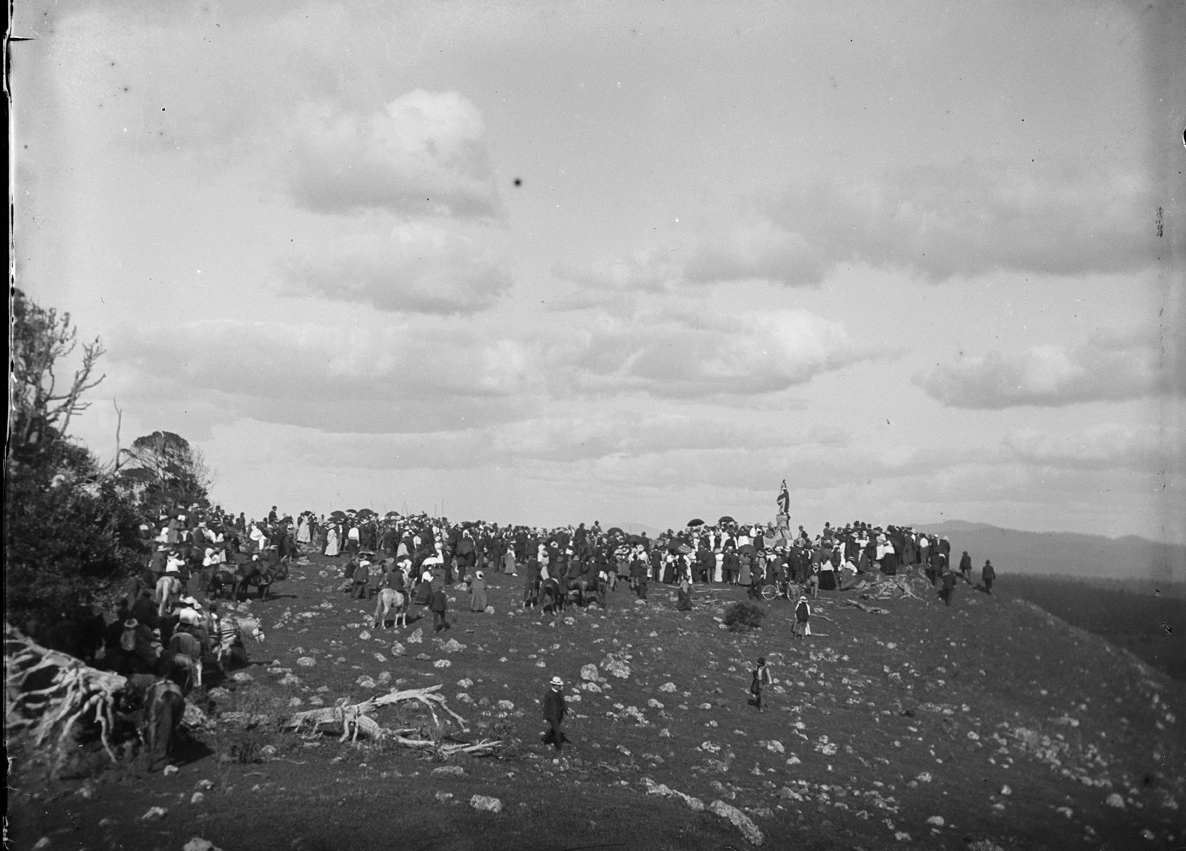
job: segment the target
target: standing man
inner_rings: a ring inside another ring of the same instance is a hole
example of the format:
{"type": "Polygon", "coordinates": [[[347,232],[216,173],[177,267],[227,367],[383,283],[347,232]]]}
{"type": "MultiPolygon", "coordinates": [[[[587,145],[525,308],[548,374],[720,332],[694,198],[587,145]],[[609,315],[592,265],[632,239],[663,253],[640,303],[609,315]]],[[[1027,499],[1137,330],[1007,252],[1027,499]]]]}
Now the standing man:
{"type": "Polygon", "coordinates": [[[940,595],[948,607],[950,607],[954,593],[956,582],[956,576],[954,571],[948,570],[944,570],[942,574],[942,585],[940,595]]]}
{"type": "Polygon", "coordinates": [[[567,741],[561,728],[562,723],[566,713],[566,702],[562,692],[563,682],[559,676],[555,676],[551,679],[550,686],[543,698],[543,715],[550,728],[543,735],[543,744],[553,744],[557,753],[561,750],[563,742],[567,741]]]}
{"type": "Polygon", "coordinates": [[[992,593],[992,585],[995,578],[995,571],[990,560],[986,560],[985,564],[982,569],[982,579],[986,592],[991,595],[992,593]]]}
{"type": "Polygon", "coordinates": [[[359,561],[357,566],[353,573],[352,580],[352,595],[353,599],[367,599],[370,574],[371,562],[365,557],[359,561]]]}
{"type": "Polygon", "coordinates": [[[439,632],[450,629],[450,626],[446,619],[447,608],[448,606],[447,599],[443,585],[435,587],[431,594],[429,608],[433,615],[434,621],[434,632],[439,632]]]}
{"type": "Polygon", "coordinates": [[[969,584],[971,584],[972,561],[967,551],[963,551],[959,565],[959,571],[965,581],[969,584]]]}

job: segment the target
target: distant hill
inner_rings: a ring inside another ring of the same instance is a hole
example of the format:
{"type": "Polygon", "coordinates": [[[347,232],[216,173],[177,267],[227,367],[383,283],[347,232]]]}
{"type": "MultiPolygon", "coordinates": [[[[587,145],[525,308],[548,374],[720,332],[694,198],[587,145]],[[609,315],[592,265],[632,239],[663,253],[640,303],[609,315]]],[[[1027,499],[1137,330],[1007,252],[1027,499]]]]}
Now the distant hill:
{"type": "Polygon", "coordinates": [[[1106,537],[1062,532],[1044,533],[1028,532],[957,520],[928,524],[915,524],[914,528],[947,536],[952,546],[952,560],[955,565],[962,551],[968,550],[977,573],[986,559],[991,559],[998,573],[1053,574],[1150,580],[1159,582],[1186,581],[1186,546],[1160,543],[1133,536],[1114,539],[1106,537]]]}

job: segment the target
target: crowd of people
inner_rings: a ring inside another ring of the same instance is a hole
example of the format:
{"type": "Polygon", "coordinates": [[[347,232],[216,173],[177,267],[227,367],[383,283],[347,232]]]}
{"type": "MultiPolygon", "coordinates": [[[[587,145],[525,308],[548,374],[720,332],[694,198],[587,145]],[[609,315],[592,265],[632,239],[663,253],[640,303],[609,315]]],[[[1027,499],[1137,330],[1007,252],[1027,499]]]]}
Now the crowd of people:
{"type": "MultiPolygon", "coordinates": [[[[860,520],[837,528],[828,523],[813,537],[801,526],[793,533],[785,523],[741,524],[726,516],[710,526],[696,519],[679,531],[671,529],[654,539],[613,528],[604,531],[598,523],[549,529],[479,522],[451,524],[444,518],[342,512],[328,518],[302,512],[295,524],[295,540],[331,558],[346,557],[343,588],[361,600],[388,586],[415,593],[419,584],[436,576],[446,585],[469,583],[473,610],[485,609],[485,577],[490,571],[523,578],[523,605],[538,603],[542,586],[552,579],[566,592],[577,591],[604,604],[604,595],[625,581],[634,594],[645,599],[650,583],[679,586],[678,606],[687,608],[694,585],[736,585],[756,590],[768,585],[783,593],[793,585],[814,596],[820,591],[848,590],[873,572],[892,577],[904,568],[918,566],[949,601],[957,576],[970,583],[973,563],[965,551],[954,570],[949,539],[909,527],[871,525],[860,520]]],[[[993,568],[987,562],[981,576],[990,591],[993,568]]]]}
{"type": "MultiPolygon", "coordinates": [[[[972,560],[965,551],[954,568],[948,538],[903,526],[875,526],[859,520],[838,527],[828,523],[813,536],[801,526],[792,532],[781,496],[777,519],[771,523],[739,523],[726,515],[710,525],[698,519],[653,538],[594,523],[548,529],[481,522],[450,523],[445,517],[340,510],[327,516],[305,511],[294,517],[280,514],[275,506],[259,521],[196,505],[164,515],[141,527],[146,554],[144,566],[130,582],[113,616],[105,617],[93,662],[129,677],[147,701],[173,699],[202,684],[203,666],[212,662],[223,668],[246,661],[245,637],[263,638],[258,622],[237,615],[222,601],[243,598],[258,586],[261,594],[301,553],[341,560],[341,591],[366,601],[390,589],[432,612],[435,632],[449,629],[447,587],[467,586],[469,607],[474,613],[488,610],[486,575],[496,573],[522,582],[521,605],[558,613],[569,602],[606,606],[619,587],[644,600],[652,583],[678,588],[676,609],[690,611],[696,586],[741,586],[753,595],[773,591],[795,602],[795,636],[810,635],[810,599],[825,591],[844,591],[877,574],[888,576],[918,566],[950,606],[958,577],[971,584],[972,560]]],[[[988,561],[981,570],[982,589],[990,593],[996,572],[988,561]]]]}

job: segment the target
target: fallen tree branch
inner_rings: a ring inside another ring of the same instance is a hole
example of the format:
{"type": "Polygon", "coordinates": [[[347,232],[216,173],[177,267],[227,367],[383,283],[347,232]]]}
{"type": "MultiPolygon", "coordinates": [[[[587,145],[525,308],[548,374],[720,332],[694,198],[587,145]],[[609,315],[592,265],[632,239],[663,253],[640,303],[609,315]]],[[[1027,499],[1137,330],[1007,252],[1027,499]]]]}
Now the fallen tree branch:
{"type": "Polygon", "coordinates": [[[340,734],[340,741],[357,741],[360,736],[416,749],[431,750],[446,756],[456,753],[475,753],[488,752],[501,745],[501,741],[482,740],[478,742],[446,745],[432,738],[414,738],[409,735],[417,732],[416,728],[387,729],[369,716],[378,707],[412,701],[420,703],[428,708],[437,727],[441,726],[436,710],[442,709],[458,724],[463,732],[469,732],[464,719],[448,707],[444,697],[438,693],[442,686],[436,685],[430,687],[392,691],[356,704],[341,702],[335,706],[317,708],[296,713],[283,725],[287,728],[310,734],[336,732],[340,734]]]}
{"type": "Polygon", "coordinates": [[[889,610],[879,607],[866,605],[858,601],[850,600],[846,600],[845,603],[866,612],[876,614],[890,614],[889,610]]]}

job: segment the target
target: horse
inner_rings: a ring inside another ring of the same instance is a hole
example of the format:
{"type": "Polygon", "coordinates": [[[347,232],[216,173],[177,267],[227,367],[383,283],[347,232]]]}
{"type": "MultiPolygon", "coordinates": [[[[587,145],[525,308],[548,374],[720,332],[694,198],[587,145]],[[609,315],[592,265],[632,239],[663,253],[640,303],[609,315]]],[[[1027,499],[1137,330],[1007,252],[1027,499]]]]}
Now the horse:
{"type": "Polygon", "coordinates": [[[569,580],[567,594],[568,601],[575,603],[579,606],[584,607],[596,596],[596,588],[595,583],[591,581],[587,575],[583,574],[569,580]]]}
{"type": "Polygon", "coordinates": [[[543,604],[542,612],[546,614],[552,614],[554,619],[558,619],[565,606],[566,600],[566,595],[562,589],[559,580],[550,577],[542,582],[540,589],[540,599],[543,604]]]}
{"type": "Polygon", "coordinates": [[[158,618],[164,618],[168,612],[172,603],[179,600],[182,592],[182,583],[176,575],[166,574],[157,579],[154,596],[154,601],[158,607],[158,618]]]}
{"type": "Polygon", "coordinates": [[[246,601],[250,586],[258,587],[258,596],[260,600],[267,600],[270,596],[270,587],[275,578],[275,573],[257,560],[238,565],[236,572],[236,579],[234,591],[234,597],[240,601],[246,601]]]}
{"type": "Polygon", "coordinates": [[[178,631],[172,635],[166,652],[172,659],[174,666],[179,669],[183,669],[187,674],[187,688],[196,685],[199,689],[202,685],[203,663],[203,648],[198,637],[188,632],[178,631]]]}
{"type": "Polygon", "coordinates": [[[148,770],[152,771],[158,759],[164,757],[166,760],[173,750],[173,746],[179,732],[185,708],[185,700],[180,687],[165,675],[161,677],[149,687],[145,697],[145,715],[146,721],[141,734],[146,746],[148,770]]]}
{"type": "Polygon", "coordinates": [[[236,583],[236,574],[227,564],[220,564],[212,567],[205,590],[206,596],[211,599],[223,597],[229,598],[233,596],[236,583]]]}
{"type": "Polygon", "coordinates": [[[394,625],[398,627],[402,618],[404,628],[407,628],[407,619],[409,596],[391,588],[383,588],[378,592],[373,627],[377,629],[381,626],[385,627],[389,613],[393,616],[394,625]]]}

